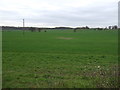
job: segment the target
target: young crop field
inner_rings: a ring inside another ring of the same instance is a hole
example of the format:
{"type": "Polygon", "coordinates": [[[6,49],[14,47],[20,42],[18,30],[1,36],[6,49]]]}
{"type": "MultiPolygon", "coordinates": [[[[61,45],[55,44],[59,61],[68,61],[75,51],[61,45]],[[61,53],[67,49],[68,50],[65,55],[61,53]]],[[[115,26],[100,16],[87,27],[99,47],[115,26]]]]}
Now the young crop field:
{"type": "Polygon", "coordinates": [[[47,32],[41,31],[43,32],[32,32],[26,31],[25,30],[24,35],[22,31],[3,31],[2,36],[2,50],[3,48],[2,55],[2,70],[3,88],[102,88],[114,88],[119,87],[118,82],[118,31],[116,30],[104,30],[100,31],[90,30],[78,30],[77,32],[73,32],[73,30],[47,30],[47,32]]]}

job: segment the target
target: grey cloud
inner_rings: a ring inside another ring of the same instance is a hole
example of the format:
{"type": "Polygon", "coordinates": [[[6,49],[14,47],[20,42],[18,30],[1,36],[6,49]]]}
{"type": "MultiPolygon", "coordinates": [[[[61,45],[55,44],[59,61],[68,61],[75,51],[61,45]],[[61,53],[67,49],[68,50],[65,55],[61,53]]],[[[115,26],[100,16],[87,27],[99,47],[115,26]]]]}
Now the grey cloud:
{"type": "Polygon", "coordinates": [[[72,8],[69,10],[66,9],[57,11],[48,11],[44,10],[46,11],[43,10],[42,12],[38,10],[38,11],[35,12],[36,14],[35,18],[33,15],[34,19],[29,20],[30,22],[39,23],[39,22],[43,23],[41,22],[46,23],[51,23],[56,24],[56,23],[60,24],[61,22],[61,25],[70,25],[68,24],[73,25],[86,24],[90,25],[88,24],[105,24],[105,22],[107,26],[107,24],[111,24],[111,22],[115,23],[117,21],[115,20],[117,15],[116,14],[116,10],[117,12],[116,8],[111,8],[107,9],[109,8],[104,9],[104,7],[99,8],[99,7],[94,8],[94,7],[92,8],[84,8],[86,9],[80,8],[72,8]],[[40,12],[42,13],[37,13],[40,12]]]}
{"type": "Polygon", "coordinates": [[[102,4],[97,4],[92,6],[88,6],[83,8],[84,7],[65,7],[58,10],[49,10],[45,8],[43,9],[37,9],[24,7],[18,8],[24,11],[23,12],[23,13],[18,11],[14,11],[8,10],[9,11],[0,10],[0,13],[2,17],[5,21],[10,20],[14,20],[20,18],[20,19],[25,18],[26,22],[27,23],[36,24],[43,23],[43,24],[56,26],[57,25],[76,26],[80,25],[97,26],[104,26],[104,27],[109,25],[116,24],[117,24],[117,1],[116,3],[102,4]],[[25,14],[26,13],[28,14],[25,14]]]}

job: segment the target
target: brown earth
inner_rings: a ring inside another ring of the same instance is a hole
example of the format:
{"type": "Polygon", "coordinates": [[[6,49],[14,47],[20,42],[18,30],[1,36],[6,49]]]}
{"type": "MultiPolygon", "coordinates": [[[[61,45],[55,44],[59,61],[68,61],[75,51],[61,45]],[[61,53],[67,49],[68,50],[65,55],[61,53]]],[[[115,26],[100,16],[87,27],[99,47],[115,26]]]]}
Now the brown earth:
{"type": "Polygon", "coordinates": [[[59,39],[70,40],[74,38],[66,37],[60,37],[56,38],[59,39]]]}

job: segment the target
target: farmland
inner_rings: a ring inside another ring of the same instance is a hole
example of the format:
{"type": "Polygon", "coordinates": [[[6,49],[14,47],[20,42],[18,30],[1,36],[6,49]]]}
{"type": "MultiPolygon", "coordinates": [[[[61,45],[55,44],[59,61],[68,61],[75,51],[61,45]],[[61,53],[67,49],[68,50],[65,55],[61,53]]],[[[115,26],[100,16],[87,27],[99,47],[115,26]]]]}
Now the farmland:
{"type": "Polygon", "coordinates": [[[74,32],[71,30],[50,30],[46,32],[30,32],[26,31],[23,35],[23,31],[5,31],[1,34],[3,35],[2,39],[3,50],[2,55],[3,81],[3,88],[101,88],[99,87],[108,88],[112,88],[118,87],[118,51],[117,53],[118,45],[118,34],[117,30],[96,31],[94,30],[80,30],[76,32],[74,32]]]}

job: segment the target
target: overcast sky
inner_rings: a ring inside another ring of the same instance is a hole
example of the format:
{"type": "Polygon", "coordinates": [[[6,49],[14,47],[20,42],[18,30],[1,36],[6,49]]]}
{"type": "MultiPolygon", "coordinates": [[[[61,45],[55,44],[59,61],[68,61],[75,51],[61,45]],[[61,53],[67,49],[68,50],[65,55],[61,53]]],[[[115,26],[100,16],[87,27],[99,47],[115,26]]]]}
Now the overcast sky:
{"type": "Polygon", "coordinates": [[[86,26],[86,25],[90,27],[105,27],[111,25],[117,25],[118,21],[118,1],[120,0],[0,0],[0,26],[4,26],[2,25],[9,26],[22,26],[22,20],[24,17],[25,21],[25,26],[29,26],[46,27],[67,26],[74,27],[86,26]]]}

